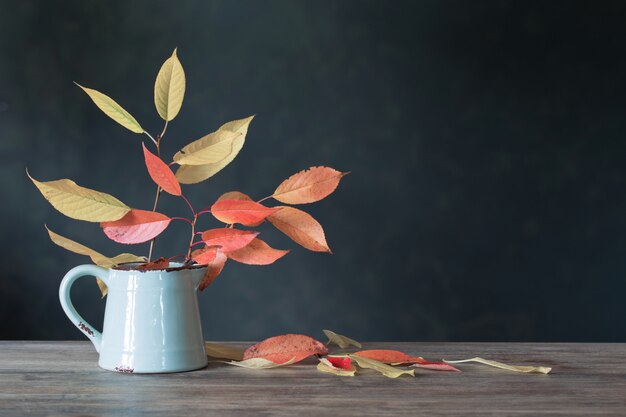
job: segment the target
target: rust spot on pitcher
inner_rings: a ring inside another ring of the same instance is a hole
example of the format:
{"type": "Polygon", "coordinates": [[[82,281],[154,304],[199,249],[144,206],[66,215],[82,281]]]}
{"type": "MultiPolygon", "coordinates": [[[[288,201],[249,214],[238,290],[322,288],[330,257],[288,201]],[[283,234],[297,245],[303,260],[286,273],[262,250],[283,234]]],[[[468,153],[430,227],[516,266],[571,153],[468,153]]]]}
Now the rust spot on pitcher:
{"type": "Polygon", "coordinates": [[[129,373],[129,374],[134,372],[134,368],[127,367],[119,365],[121,366],[119,366],[114,367],[115,371],[122,373],[129,373]]]}
{"type": "Polygon", "coordinates": [[[82,322],[81,321],[78,325],[79,329],[83,330],[85,332],[91,337],[95,336],[94,335],[94,333],[92,329],[91,329],[82,322]]]}

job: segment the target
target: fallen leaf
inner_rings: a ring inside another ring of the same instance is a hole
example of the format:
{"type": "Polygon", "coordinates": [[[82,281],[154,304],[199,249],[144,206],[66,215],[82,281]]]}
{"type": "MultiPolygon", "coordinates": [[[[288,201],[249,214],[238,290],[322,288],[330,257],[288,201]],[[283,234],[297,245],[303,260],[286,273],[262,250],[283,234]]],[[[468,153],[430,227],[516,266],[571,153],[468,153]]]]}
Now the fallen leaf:
{"type": "Polygon", "coordinates": [[[311,251],[332,253],[326,241],[324,230],[320,224],[309,214],[301,210],[292,207],[284,206],[277,206],[279,210],[267,217],[267,220],[273,224],[278,229],[298,244],[311,251]]]}
{"type": "Polygon", "coordinates": [[[514,365],[510,365],[503,363],[485,359],[479,357],[475,357],[470,359],[458,360],[453,361],[443,360],[445,363],[454,364],[471,362],[475,362],[498,368],[512,371],[516,372],[527,373],[538,373],[547,374],[553,369],[550,367],[514,365]]]}
{"type": "MultiPolygon", "coordinates": [[[[444,362],[432,362],[424,360],[410,365],[413,367],[426,369],[440,371],[444,371],[461,372],[460,370],[451,365],[444,362]]],[[[415,359],[421,359],[420,357],[415,359]]]]}
{"type": "Polygon", "coordinates": [[[306,170],[301,171],[293,175],[279,185],[275,191],[272,197],[280,202],[288,204],[300,204],[316,202],[324,198],[333,192],[337,187],[342,177],[347,174],[338,171],[332,168],[320,166],[322,167],[312,167],[306,170]]]}
{"type": "Polygon", "coordinates": [[[233,161],[243,147],[249,126],[254,116],[226,123],[219,128],[218,131],[229,131],[241,134],[232,141],[232,146],[230,152],[225,158],[218,162],[201,165],[184,165],[180,166],[176,173],[178,180],[184,184],[189,184],[201,182],[211,177],[221,170],[233,161]]]}
{"type": "Polygon", "coordinates": [[[348,367],[338,367],[333,364],[329,359],[325,358],[320,358],[320,362],[317,366],[317,369],[322,372],[329,373],[339,376],[349,376],[353,377],[356,373],[356,368],[350,364],[348,367]]]}
{"type": "Polygon", "coordinates": [[[181,187],[170,167],[157,156],[153,154],[147,149],[143,143],[142,144],[144,155],[145,163],[148,170],[149,174],[153,181],[165,191],[175,196],[180,196],[182,193],[181,187]]]}
{"type": "Polygon", "coordinates": [[[163,257],[161,257],[154,261],[143,264],[136,267],[134,269],[138,271],[148,271],[163,270],[168,268],[170,263],[168,259],[163,257]]]}
{"type": "Polygon", "coordinates": [[[348,370],[352,368],[351,360],[350,358],[346,356],[347,357],[326,357],[325,360],[327,360],[334,367],[348,370]]]}
{"type": "Polygon", "coordinates": [[[347,348],[351,345],[362,349],[362,344],[354,340],[343,335],[338,334],[330,330],[323,330],[324,334],[329,338],[329,343],[333,343],[343,349],[347,348]]]}
{"type": "MultiPolygon", "coordinates": [[[[99,266],[107,269],[122,263],[131,262],[143,262],[144,258],[128,253],[124,253],[111,258],[105,256],[96,251],[63,236],[57,234],[49,229],[45,226],[51,240],[57,245],[69,251],[82,255],[89,256],[93,263],[99,266]]],[[[100,278],[95,277],[103,298],[107,294],[108,290],[106,285],[100,278]]]]}
{"type": "Polygon", "coordinates": [[[246,349],[244,353],[244,359],[259,358],[263,358],[278,363],[283,363],[292,359],[294,363],[299,362],[308,357],[315,354],[324,355],[328,353],[328,350],[324,344],[308,336],[299,334],[288,334],[269,338],[254,345],[246,349]]]}
{"type": "Polygon", "coordinates": [[[206,246],[217,246],[221,247],[221,251],[225,253],[231,252],[245,247],[252,242],[255,237],[259,234],[259,232],[246,230],[241,230],[230,228],[219,228],[215,229],[211,229],[203,232],[201,236],[206,246]]]}
{"type": "MultiPolygon", "coordinates": [[[[174,155],[174,161],[180,165],[202,165],[210,163],[216,163],[221,161],[230,155],[233,147],[233,141],[242,134],[225,130],[223,131],[218,130],[203,137],[187,145],[174,155]]],[[[177,175],[178,180],[184,183],[188,183],[181,180],[181,177],[177,175]]]]}
{"type": "Polygon", "coordinates": [[[142,134],[144,130],[133,116],[131,115],[115,101],[106,95],[96,90],[84,87],[77,83],[74,83],[89,95],[89,96],[99,109],[103,111],[106,115],[124,127],[135,133],[142,134]]]}
{"type": "Polygon", "coordinates": [[[281,209],[267,207],[253,201],[239,200],[221,200],[215,202],[211,208],[211,212],[215,218],[227,224],[239,223],[248,226],[255,224],[281,209]]]}
{"type": "Polygon", "coordinates": [[[101,226],[107,237],[116,242],[126,244],[136,244],[145,242],[150,240],[162,233],[168,226],[171,221],[169,217],[160,213],[149,211],[133,209],[122,218],[112,222],[102,222],[101,226]]]}
{"type": "Polygon", "coordinates": [[[244,349],[232,346],[218,344],[216,343],[205,342],[205,350],[208,356],[215,358],[229,359],[236,361],[240,361],[243,359],[243,355],[244,349]]]}
{"type": "Polygon", "coordinates": [[[360,367],[363,368],[373,369],[390,378],[395,378],[399,377],[403,375],[409,375],[414,377],[414,369],[407,370],[396,368],[379,361],[372,359],[356,355],[350,355],[350,358],[355,360],[360,367]]]}
{"type": "Polygon", "coordinates": [[[388,364],[398,365],[399,364],[417,364],[417,367],[434,370],[449,371],[460,371],[456,368],[443,362],[430,362],[425,360],[421,357],[415,357],[396,350],[365,350],[363,351],[355,352],[354,355],[363,357],[379,361],[388,364]]]}
{"type": "Polygon", "coordinates": [[[251,358],[240,361],[227,361],[221,362],[227,364],[246,368],[251,369],[268,369],[280,367],[290,365],[295,362],[294,358],[282,363],[277,363],[267,359],[261,358],[251,358]]]}
{"type": "Polygon", "coordinates": [[[161,118],[167,121],[173,120],[179,112],[184,98],[186,83],[184,70],[177,56],[177,49],[175,49],[171,57],[166,60],[162,66],[157,76],[154,89],[154,100],[157,111],[161,118]]]}
{"type": "Polygon", "coordinates": [[[128,213],[132,209],[111,195],[79,186],[75,182],[68,179],[64,179],[44,182],[40,182],[31,177],[27,170],[28,176],[46,199],[50,202],[53,207],[63,214],[74,219],[92,222],[113,221],[118,220],[128,213]]]}
{"type": "Polygon", "coordinates": [[[202,265],[206,265],[213,261],[216,257],[219,249],[215,247],[207,247],[199,249],[192,252],[191,255],[192,259],[198,264],[202,265]]]}
{"type": "Polygon", "coordinates": [[[255,265],[267,265],[271,264],[291,251],[287,250],[280,250],[272,248],[265,242],[257,238],[255,238],[246,246],[240,249],[227,253],[227,256],[231,259],[244,264],[255,265]]]}
{"type": "Polygon", "coordinates": [[[207,269],[203,278],[199,286],[199,290],[202,291],[208,287],[222,271],[227,260],[226,255],[221,251],[217,249],[214,259],[207,263],[207,269]]]}

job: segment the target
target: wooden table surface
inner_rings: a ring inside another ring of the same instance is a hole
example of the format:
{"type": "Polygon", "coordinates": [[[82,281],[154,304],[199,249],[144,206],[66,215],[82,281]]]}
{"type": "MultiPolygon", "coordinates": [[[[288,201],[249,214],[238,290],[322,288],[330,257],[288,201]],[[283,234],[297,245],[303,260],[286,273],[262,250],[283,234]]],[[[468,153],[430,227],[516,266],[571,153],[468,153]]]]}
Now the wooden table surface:
{"type": "Polygon", "coordinates": [[[552,374],[519,374],[474,364],[459,365],[463,373],[438,372],[416,369],[416,378],[388,379],[367,369],[354,377],[339,377],[316,371],[316,359],[287,367],[267,370],[250,370],[213,362],[203,370],[185,373],[152,375],[122,374],[101,370],[97,365],[97,354],[89,342],[26,342],[0,341],[0,416],[202,416],[269,415],[292,416],[322,416],[451,415],[480,416],[491,415],[626,416],[626,344],[560,344],[490,343],[367,343],[365,347],[396,349],[430,359],[456,359],[480,356],[513,364],[533,364],[553,367],[552,374]]]}

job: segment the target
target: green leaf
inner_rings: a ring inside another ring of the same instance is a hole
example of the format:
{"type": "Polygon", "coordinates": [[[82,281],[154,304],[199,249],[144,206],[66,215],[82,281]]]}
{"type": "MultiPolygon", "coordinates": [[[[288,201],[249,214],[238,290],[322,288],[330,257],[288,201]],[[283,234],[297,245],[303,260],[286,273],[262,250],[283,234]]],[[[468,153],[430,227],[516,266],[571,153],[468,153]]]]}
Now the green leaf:
{"type": "Polygon", "coordinates": [[[174,155],[174,161],[181,165],[201,165],[219,162],[231,155],[233,147],[234,140],[241,135],[240,133],[219,130],[203,137],[187,145],[174,155]]]}
{"type": "Polygon", "coordinates": [[[255,116],[254,115],[246,118],[229,122],[221,126],[217,131],[229,131],[242,134],[233,140],[230,152],[225,158],[218,162],[201,165],[183,165],[176,171],[176,176],[180,183],[187,184],[192,184],[201,182],[211,177],[220,171],[233,161],[244,145],[249,125],[255,116]]]}
{"type": "Polygon", "coordinates": [[[143,129],[134,117],[131,115],[115,101],[106,95],[95,90],[84,87],[77,83],[74,83],[78,86],[86,93],[87,93],[92,100],[101,111],[121,125],[135,133],[139,134],[144,133],[143,129]]]}
{"type": "Polygon", "coordinates": [[[186,84],[185,74],[182,66],[177,56],[177,49],[175,49],[171,57],[166,60],[162,66],[157,76],[154,89],[154,100],[157,111],[161,118],[167,121],[173,120],[179,112],[182,105],[185,92],[186,84]]]}
{"type": "Polygon", "coordinates": [[[73,181],[65,179],[44,182],[40,182],[31,177],[27,170],[27,175],[44,196],[51,204],[55,208],[63,214],[74,219],[92,222],[101,222],[118,220],[128,213],[132,209],[114,197],[108,194],[92,190],[78,185],[73,181]]]}

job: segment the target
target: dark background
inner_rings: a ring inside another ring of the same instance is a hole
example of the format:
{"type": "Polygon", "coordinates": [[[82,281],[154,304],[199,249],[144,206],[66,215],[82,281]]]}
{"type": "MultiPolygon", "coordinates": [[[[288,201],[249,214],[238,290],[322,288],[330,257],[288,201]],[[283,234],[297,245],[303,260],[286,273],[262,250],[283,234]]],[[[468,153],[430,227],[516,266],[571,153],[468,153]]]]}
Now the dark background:
{"type": "MultiPolygon", "coordinates": [[[[42,225],[111,256],[124,250],[145,254],[148,246],[121,247],[108,241],[96,224],[67,220],[46,202],[24,174],[26,165],[38,180],[70,178],[84,186],[111,193],[132,207],[151,209],[154,189],[143,164],[140,136],[130,133],[100,113],[73,80],[116,98],[153,135],[163,127],[153,105],[153,83],[159,67],[177,45],[189,85],[181,113],[170,126],[163,147],[166,156],[230,120],[256,114],[243,150],[232,164],[204,184],[184,188],[197,208],[211,202],[223,192],[237,189],[259,198],[269,194],[284,178],[304,168],[322,164],[352,172],[330,198],[306,208],[324,225],[334,256],[307,252],[265,225],[261,234],[274,247],[295,249],[269,268],[231,264],[200,298],[205,336],[208,340],[251,340],[294,331],[322,338],[320,329],[329,328],[362,340],[626,341],[626,23],[626,2],[388,1],[284,1],[129,2],[125,1],[0,1],[0,179],[1,193],[0,339],[83,339],[59,308],[57,289],[64,272],[89,260],[51,244],[42,225]]],[[[76,306],[89,321],[99,326],[104,305],[93,280],[81,280],[72,292],[76,306]]],[[[157,240],[157,255],[181,253],[188,238],[188,225],[175,223],[157,240]]],[[[171,215],[187,215],[183,203],[165,195],[160,210],[171,215]]]]}

